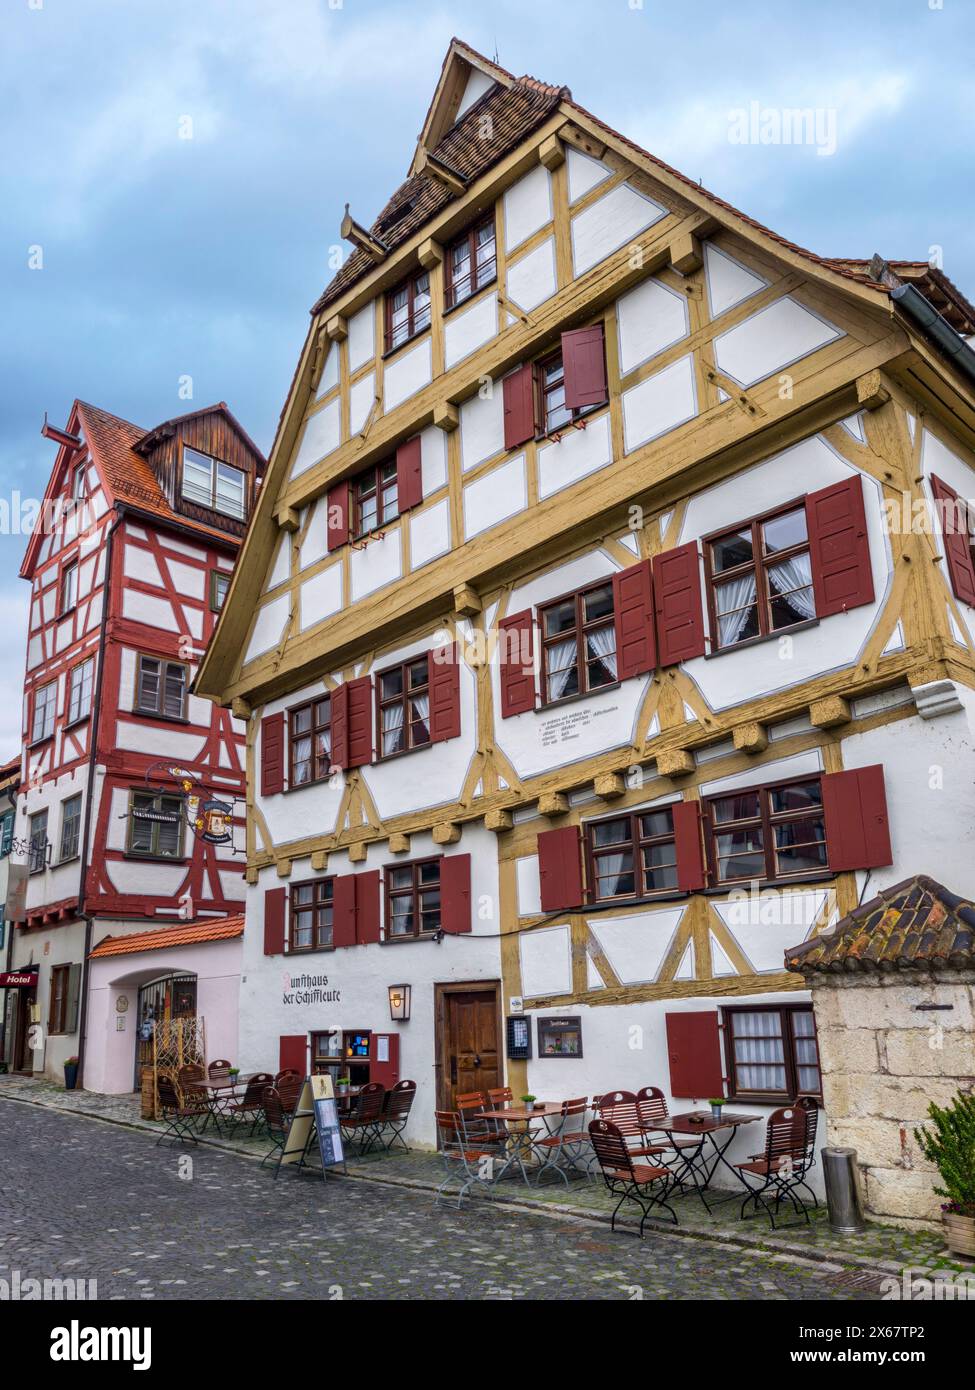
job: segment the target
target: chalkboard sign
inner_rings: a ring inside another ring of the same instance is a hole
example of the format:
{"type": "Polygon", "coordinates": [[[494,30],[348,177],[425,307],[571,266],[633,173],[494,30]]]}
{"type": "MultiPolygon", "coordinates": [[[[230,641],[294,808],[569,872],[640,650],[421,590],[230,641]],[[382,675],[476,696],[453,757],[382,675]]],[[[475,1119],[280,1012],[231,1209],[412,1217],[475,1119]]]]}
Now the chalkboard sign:
{"type": "Polygon", "coordinates": [[[345,1163],[341,1131],[331,1075],[317,1075],[310,1078],[314,1097],[315,1124],[323,1171],[338,1164],[345,1163]]]}
{"type": "Polygon", "coordinates": [[[527,1060],[532,1058],[532,1045],[530,1019],[522,1015],[507,1016],[506,1023],[506,1044],[507,1056],[509,1060],[527,1060]]]}

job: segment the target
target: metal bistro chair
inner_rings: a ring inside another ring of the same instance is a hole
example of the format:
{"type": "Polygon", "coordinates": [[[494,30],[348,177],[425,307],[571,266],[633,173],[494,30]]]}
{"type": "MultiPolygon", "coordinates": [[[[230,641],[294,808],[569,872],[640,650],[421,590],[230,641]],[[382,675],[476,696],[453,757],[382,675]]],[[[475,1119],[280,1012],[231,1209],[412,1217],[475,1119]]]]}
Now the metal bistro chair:
{"type": "Polygon", "coordinates": [[[506,1122],[488,1117],[483,1113],[487,1109],[494,1108],[484,1092],[472,1092],[458,1095],[455,1102],[464,1139],[467,1146],[491,1157],[498,1166],[492,1170],[492,1181],[497,1181],[514,1163],[520,1171],[524,1182],[528,1182],[520,1145],[514,1143],[506,1122]]]}
{"type": "Polygon", "coordinates": [[[164,1073],[160,1073],[157,1078],[157,1087],[162,1117],[167,1126],[156,1141],[157,1145],[170,1138],[180,1141],[189,1140],[198,1144],[196,1125],[198,1120],[205,1120],[210,1112],[204,1100],[182,1098],[172,1078],[164,1073]]]}
{"type": "Polygon", "coordinates": [[[397,1142],[408,1152],[408,1147],[402,1135],[408,1121],[416,1093],[416,1082],[404,1079],[396,1083],[393,1088],[386,1093],[384,1106],[380,1123],[379,1136],[384,1145],[385,1151],[389,1152],[397,1142]]]}
{"type": "Polygon", "coordinates": [[[660,1142],[649,1144],[645,1143],[645,1132],[636,1096],[633,1092],[617,1090],[605,1093],[594,1102],[600,1118],[615,1126],[622,1135],[633,1158],[657,1158],[667,1150],[668,1145],[660,1142]]]}
{"type": "Polygon", "coordinates": [[[279,1092],[275,1087],[269,1086],[265,1088],[262,1100],[267,1133],[272,1145],[261,1161],[262,1168],[268,1160],[282,1153],[290,1125],[290,1116],[283,1106],[279,1092]]]}
{"type": "Polygon", "coordinates": [[[250,1121],[250,1134],[254,1135],[264,1119],[264,1093],[273,1083],[273,1077],[266,1073],[259,1073],[252,1076],[247,1083],[244,1096],[239,1100],[230,1102],[225,1113],[228,1118],[241,1125],[250,1121]]]}
{"type": "Polygon", "coordinates": [[[382,1120],[386,1091],[382,1083],[370,1082],[360,1090],[353,1110],[345,1117],[340,1116],[339,1121],[344,1140],[351,1142],[358,1137],[360,1155],[364,1155],[376,1144],[382,1142],[381,1137],[382,1120]]]}
{"type": "Polygon", "coordinates": [[[814,1207],[818,1207],[817,1198],[805,1180],[815,1163],[815,1147],[819,1110],[817,1103],[810,1098],[803,1098],[791,1107],[778,1109],[770,1115],[767,1124],[765,1149],[762,1155],[753,1155],[750,1161],[735,1164],[750,1192],[741,1206],[741,1219],[746,1219],[746,1208],[752,1203],[757,1215],[760,1208],[767,1214],[774,1230],[781,1201],[787,1198],[795,1211],[810,1222],[808,1205],[796,1194],[801,1187],[808,1193],[814,1207]]]}
{"type": "Polygon", "coordinates": [[[675,1225],[679,1224],[676,1213],[666,1200],[677,1182],[667,1166],[658,1165],[634,1164],[632,1152],[618,1126],[604,1119],[596,1119],[589,1124],[589,1132],[593,1148],[608,1190],[618,1200],[611,1217],[611,1230],[615,1230],[615,1218],[625,1201],[634,1201],[642,1210],[639,1232],[642,1237],[645,1222],[656,1206],[668,1210],[675,1225]]]}
{"type": "MultiPolygon", "coordinates": [[[[682,1184],[689,1178],[693,1186],[699,1190],[696,1173],[692,1165],[693,1154],[684,1155],[684,1151],[699,1150],[702,1142],[692,1137],[685,1138],[663,1132],[661,1139],[653,1141],[655,1145],[659,1145],[663,1153],[669,1152],[671,1157],[663,1157],[662,1161],[671,1168],[682,1184]]],[[[670,1123],[670,1115],[664,1094],[658,1087],[649,1086],[641,1088],[636,1095],[638,1116],[644,1135],[651,1135],[662,1126],[670,1123]]]]}
{"type": "Polygon", "coordinates": [[[536,1186],[540,1183],[545,1172],[551,1170],[569,1186],[569,1173],[574,1172],[589,1176],[588,1164],[584,1160],[591,1155],[591,1140],[586,1124],[588,1105],[587,1096],[562,1102],[560,1119],[555,1130],[533,1142],[532,1146],[540,1165],[535,1176],[536,1186]]]}
{"type": "Polygon", "coordinates": [[[466,1138],[460,1113],[452,1111],[437,1111],[435,1114],[440,1152],[446,1174],[436,1193],[434,1205],[439,1205],[443,1196],[453,1182],[459,1183],[455,1204],[459,1209],[464,1198],[471,1190],[480,1191],[487,1197],[492,1196],[493,1184],[491,1174],[496,1153],[492,1150],[469,1144],[466,1138]]]}

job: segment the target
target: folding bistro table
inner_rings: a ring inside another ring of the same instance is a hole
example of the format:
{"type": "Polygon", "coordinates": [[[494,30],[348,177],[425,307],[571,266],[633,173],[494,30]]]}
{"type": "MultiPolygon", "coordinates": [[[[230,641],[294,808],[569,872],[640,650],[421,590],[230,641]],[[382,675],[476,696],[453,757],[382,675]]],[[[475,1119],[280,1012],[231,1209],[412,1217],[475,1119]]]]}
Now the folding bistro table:
{"type": "MultiPolygon", "coordinates": [[[[724,1156],[740,1126],[760,1120],[759,1116],[724,1112],[719,1120],[707,1112],[688,1112],[671,1116],[667,1122],[655,1124],[646,1132],[651,1135],[661,1132],[684,1139],[693,1138],[700,1140],[697,1144],[675,1148],[676,1161],[672,1170],[679,1186],[692,1186],[708,1212],[712,1210],[705,1194],[719,1166],[723,1166],[735,1180],[736,1188],[748,1190],[741,1176],[724,1156]]],[[[738,1197],[738,1191],[716,1199],[712,1197],[712,1205],[718,1205],[738,1197]]]]}
{"type": "Polygon", "coordinates": [[[548,1126],[548,1119],[562,1116],[561,1102],[536,1102],[530,1111],[523,1105],[512,1104],[479,1112],[477,1118],[502,1122],[506,1125],[513,1123],[521,1127],[508,1130],[509,1151],[494,1179],[495,1183],[501,1180],[513,1165],[517,1165],[526,1184],[530,1186],[530,1178],[524,1160],[532,1155],[532,1143],[531,1126],[533,1121],[540,1120],[548,1126]]]}
{"type": "Polygon", "coordinates": [[[238,1075],[233,1077],[226,1073],[220,1073],[207,1077],[183,1082],[184,1089],[197,1092],[206,1103],[209,1114],[202,1127],[205,1128],[211,1118],[215,1127],[219,1132],[221,1125],[221,1118],[225,1115],[227,1105],[237,1087],[245,1087],[255,1073],[238,1075]]]}

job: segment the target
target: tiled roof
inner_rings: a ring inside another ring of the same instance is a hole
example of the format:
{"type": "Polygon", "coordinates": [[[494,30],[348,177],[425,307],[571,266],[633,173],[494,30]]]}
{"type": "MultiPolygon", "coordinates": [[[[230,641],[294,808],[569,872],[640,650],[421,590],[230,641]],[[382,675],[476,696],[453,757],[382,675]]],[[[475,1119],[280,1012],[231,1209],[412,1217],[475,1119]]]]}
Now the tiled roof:
{"type": "MultiPolygon", "coordinates": [[[[149,463],[134,448],[150,432],[101,408],[79,400],[76,405],[89,446],[113,499],[130,503],[133,507],[202,534],[237,543],[238,537],[178,512],[170,505],[149,463]]],[[[227,409],[220,404],[211,409],[227,409]]]]}
{"type": "Polygon", "coordinates": [[[785,952],[785,969],[806,975],[822,972],[882,972],[933,967],[960,969],[975,967],[975,904],[959,897],[929,877],[919,875],[892,886],[842,919],[832,931],[817,936],[785,952]]]}
{"type": "Polygon", "coordinates": [[[175,925],[122,937],[107,937],[97,944],[90,954],[90,958],[130,954],[167,948],[206,943],[236,938],[242,936],[244,929],[244,914],[183,925],[175,925]]]}

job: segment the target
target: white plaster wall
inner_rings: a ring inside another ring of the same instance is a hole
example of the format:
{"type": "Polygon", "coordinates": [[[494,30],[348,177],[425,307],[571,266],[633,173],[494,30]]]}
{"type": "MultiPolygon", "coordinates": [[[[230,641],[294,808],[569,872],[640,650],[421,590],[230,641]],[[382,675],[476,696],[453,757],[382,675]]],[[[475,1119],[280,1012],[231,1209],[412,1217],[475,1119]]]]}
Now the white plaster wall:
{"type": "Polygon", "coordinates": [[[250,661],[264,652],[277,645],[281,640],[290,615],[290,595],[284,594],[263,605],[258,611],[254,627],[245,652],[245,661],[250,661]]]}
{"type": "Polygon", "coordinates": [[[444,431],[432,425],[420,433],[422,494],[426,498],[447,484],[447,453],[446,436],[444,431]]]}
{"type": "Polygon", "coordinates": [[[331,342],[328,347],[316,394],[316,399],[321,399],[338,386],[340,377],[339,359],[340,345],[336,342],[331,342]]]}
{"type": "Polygon", "coordinates": [[[411,569],[418,569],[435,558],[447,552],[451,547],[449,499],[445,498],[440,502],[411,513],[409,527],[411,569]]]}
{"type": "Polygon", "coordinates": [[[692,354],[688,354],[624,392],[622,396],[625,451],[629,452],[686,422],[697,414],[696,392],[692,354]]]}
{"type": "Polygon", "coordinates": [[[747,269],[731,256],[709,243],[705,243],[704,252],[706,281],[710,316],[715,319],[767,286],[769,282],[757,274],[747,269]]]}
{"type": "MultiPolygon", "coordinates": [[[[304,537],[299,546],[299,567],[304,569],[324,558],[327,553],[327,523],[328,501],[326,494],[318,498],[312,506],[312,514],[304,537]]],[[[281,537],[274,567],[267,588],[271,588],[287,579],[290,573],[291,539],[287,532],[281,537]]],[[[302,523],[306,519],[303,512],[302,523]]]]}
{"type": "Polygon", "coordinates": [[[402,350],[399,354],[387,362],[384,369],[383,389],[384,393],[384,410],[388,412],[428,384],[432,378],[431,339],[428,335],[412,348],[402,350]]]}
{"type": "Polygon", "coordinates": [[[624,182],[616,186],[576,216],[571,224],[571,237],[574,273],[579,277],[645,229],[666,216],[667,210],[624,182]]]}
{"type": "Polygon", "coordinates": [[[791,364],[828,343],[842,336],[841,330],[788,296],[768,306],[728,331],[714,338],[715,365],[742,386],[748,386],[791,364]]]}
{"type": "Polygon", "coordinates": [[[458,111],[455,123],[459,122],[466,113],[476,102],[496,85],[490,77],[479,69],[472,67],[458,111]]]}
{"type": "Polygon", "coordinates": [[[659,280],[651,278],[641,284],[617,301],[620,371],[625,374],[689,334],[689,315],[686,301],[659,280]]]}
{"type": "Polygon", "coordinates": [[[550,237],[517,261],[507,265],[507,298],[526,311],[532,309],[554,294],[558,287],[557,282],[554,238],[550,237]]]}
{"type": "Polygon", "coordinates": [[[612,447],[609,412],[599,416],[586,418],[585,429],[567,429],[560,439],[540,444],[537,451],[539,494],[542,499],[552,495],[591,473],[607,466],[612,462],[612,447]]]}
{"type": "MultiPolygon", "coordinates": [[[[79,1055],[79,1036],[77,1028],[73,1033],[48,1035],[47,1022],[49,1015],[52,967],[59,965],[81,963],[84,959],[85,925],[79,921],[72,921],[51,928],[28,932],[14,932],[14,950],[11,968],[16,970],[33,961],[40,964],[36,999],[46,1041],[42,1067],[42,1053],[33,1053],[33,1063],[36,1073],[62,1085],[64,1081],[63,1065],[68,1057],[79,1055]]],[[[73,890],[77,891],[78,878],[76,865],[73,890]]],[[[79,999],[79,1021],[81,1011],[79,999]]]]}
{"type": "Polygon", "coordinates": [[[527,506],[527,484],[524,454],[520,454],[465,486],[463,492],[463,504],[465,539],[469,539],[509,518],[527,506]]]}
{"type": "MultiPolygon", "coordinates": [[[[879,485],[864,473],[862,483],[875,595],[874,603],[822,619],[817,625],[794,633],[783,646],[777,638],[748,647],[724,649],[714,655],[685,662],[683,669],[697,684],[713,709],[725,709],[752,697],[757,689],[771,693],[854,663],[868,638],[879,615],[892,574],[892,562],[884,522],[879,485]]],[[[690,498],[677,544],[683,544],[801,497],[805,494],[848,478],[856,471],[820,437],[815,436],[690,498]]]]}
{"type": "Polygon", "coordinates": [[[350,556],[351,601],[355,602],[401,577],[403,572],[402,541],[402,530],[397,526],[378,539],[374,538],[362,549],[352,549],[350,556]]]}
{"type": "Polygon", "coordinates": [[[459,410],[462,470],[466,471],[501,452],[504,448],[503,395],[501,381],[492,384],[490,393],[484,396],[477,394],[464,402],[459,410]]]}
{"type": "Polygon", "coordinates": [[[349,373],[354,373],[375,355],[375,303],[371,302],[349,319],[347,344],[349,373]]]}
{"type": "Polygon", "coordinates": [[[612,169],[601,161],[587,155],[570,145],[565,146],[568,181],[568,190],[570,205],[576,202],[589,191],[612,175],[612,169]]]}
{"type": "Polygon", "coordinates": [[[376,399],[375,372],[370,372],[350,387],[349,396],[350,424],[350,437],[362,430],[372,409],[376,399]]]}
{"type": "Polygon", "coordinates": [[[445,366],[449,369],[497,334],[497,302],[494,293],[488,293],[468,308],[454,311],[446,317],[444,325],[444,342],[445,366]]]}
{"type": "Polygon", "coordinates": [[[343,607],[343,572],[341,561],[327,567],[300,585],[300,624],[303,631],[331,616],[343,607]]]}
{"type": "Polygon", "coordinates": [[[308,417],[303,428],[300,441],[294,456],[290,476],[297,477],[336,449],[341,442],[340,425],[340,402],[337,397],[308,417]]]}
{"type": "Polygon", "coordinates": [[[505,250],[510,252],[553,218],[549,170],[539,164],[509,188],[504,195],[505,250]]]}

